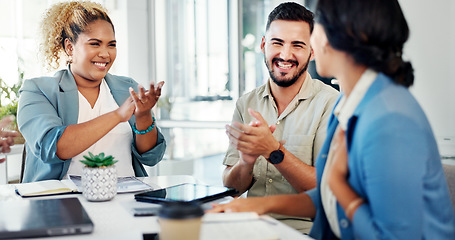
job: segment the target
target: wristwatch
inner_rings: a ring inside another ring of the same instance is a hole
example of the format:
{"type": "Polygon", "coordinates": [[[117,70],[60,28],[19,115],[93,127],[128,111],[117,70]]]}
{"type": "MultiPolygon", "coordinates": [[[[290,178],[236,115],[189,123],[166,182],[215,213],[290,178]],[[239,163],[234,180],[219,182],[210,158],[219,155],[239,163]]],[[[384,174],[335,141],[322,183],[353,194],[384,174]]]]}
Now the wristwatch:
{"type": "Polygon", "coordinates": [[[280,143],[279,149],[272,152],[271,153],[268,159],[267,159],[270,163],[274,164],[278,164],[282,162],[284,158],[284,152],[281,150],[282,144],[280,143]]]}

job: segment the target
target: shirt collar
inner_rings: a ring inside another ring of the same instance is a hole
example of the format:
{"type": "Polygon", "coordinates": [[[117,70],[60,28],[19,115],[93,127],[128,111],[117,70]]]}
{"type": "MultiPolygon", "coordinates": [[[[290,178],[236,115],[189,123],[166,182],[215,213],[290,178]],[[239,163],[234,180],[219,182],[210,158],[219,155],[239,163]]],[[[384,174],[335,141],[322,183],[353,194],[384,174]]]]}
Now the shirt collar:
{"type": "Polygon", "coordinates": [[[376,78],[378,73],[368,68],[362,75],[359,80],[354,87],[349,97],[346,97],[346,95],[343,95],[339,102],[334,110],[334,115],[338,117],[339,124],[342,129],[346,131],[347,129],[347,125],[349,120],[352,116],[355,110],[363,98],[369,88],[376,78]]]}

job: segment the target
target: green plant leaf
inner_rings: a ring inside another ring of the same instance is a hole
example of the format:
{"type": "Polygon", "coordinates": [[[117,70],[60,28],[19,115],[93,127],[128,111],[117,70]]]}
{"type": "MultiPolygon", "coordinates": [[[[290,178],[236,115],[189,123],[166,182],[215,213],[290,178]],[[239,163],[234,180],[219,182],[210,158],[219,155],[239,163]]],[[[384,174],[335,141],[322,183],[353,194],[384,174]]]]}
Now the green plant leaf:
{"type": "Polygon", "coordinates": [[[114,164],[119,161],[114,161],[110,160],[110,161],[105,162],[105,166],[109,166],[114,164]]]}
{"type": "Polygon", "coordinates": [[[83,156],[85,160],[80,160],[82,163],[90,167],[96,167],[109,166],[114,164],[119,161],[114,161],[114,157],[112,155],[106,156],[105,157],[105,153],[101,153],[97,155],[92,154],[94,153],[88,152],[89,156],[83,155],[85,156],[83,156]]]}
{"type": "Polygon", "coordinates": [[[86,161],[82,160],[79,161],[81,162],[89,167],[95,167],[95,164],[94,166],[93,162],[86,161]]]}

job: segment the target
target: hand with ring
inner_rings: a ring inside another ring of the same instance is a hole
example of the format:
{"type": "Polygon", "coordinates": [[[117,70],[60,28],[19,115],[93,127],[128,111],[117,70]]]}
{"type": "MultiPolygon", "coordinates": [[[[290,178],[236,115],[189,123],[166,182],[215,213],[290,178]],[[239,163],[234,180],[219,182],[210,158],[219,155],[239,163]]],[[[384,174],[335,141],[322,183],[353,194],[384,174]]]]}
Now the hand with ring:
{"type": "Polygon", "coordinates": [[[136,109],[134,113],[136,117],[136,118],[146,114],[150,114],[150,110],[155,106],[158,100],[161,95],[161,90],[164,84],[164,81],[162,81],[157,84],[153,83],[153,81],[150,85],[150,89],[146,91],[142,85],[138,85],[138,93],[137,93],[130,87],[129,91],[132,99],[136,107],[136,109]]]}

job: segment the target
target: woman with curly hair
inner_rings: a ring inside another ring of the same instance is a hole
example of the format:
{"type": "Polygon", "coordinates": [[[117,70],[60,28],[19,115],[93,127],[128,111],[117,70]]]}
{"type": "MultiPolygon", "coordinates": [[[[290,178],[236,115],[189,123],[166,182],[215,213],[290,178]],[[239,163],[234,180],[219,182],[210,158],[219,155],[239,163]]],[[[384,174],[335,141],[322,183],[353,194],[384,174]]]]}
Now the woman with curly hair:
{"type": "Polygon", "coordinates": [[[23,182],[65,178],[69,175],[81,175],[83,165],[79,162],[89,151],[95,153],[105,152],[119,160],[117,164],[118,176],[147,176],[143,164],[153,166],[162,159],[166,144],[163,136],[157,128],[151,110],[160,97],[163,82],[156,84],[150,84],[150,89],[146,90],[131,78],[112,75],[108,73],[116,57],[116,41],[113,23],[101,5],[87,1],[59,2],[49,8],[41,23],[42,37],[40,49],[48,68],[53,69],[60,67],[62,59],[67,59],[67,68],[59,71],[52,77],[42,77],[25,80],[20,93],[18,116],[19,129],[26,139],[26,162],[23,182]]]}
{"type": "Polygon", "coordinates": [[[317,187],[301,194],[275,196],[260,198],[237,199],[228,204],[215,206],[212,212],[253,211],[260,213],[276,213],[314,218],[314,223],[310,235],[317,239],[455,239],[455,218],[436,142],[430,125],[423,111],[407,88],[412,85],[414,78],[412,64],[402,59],[403,47],[409,36],[408,26],[397,0],[319,0],[316,10],[315,26],[310,42],[315,54],[317,71],[322,76],[338,78],[342,92],[329,120],[326,139],[316,162],[317,187]]]}

